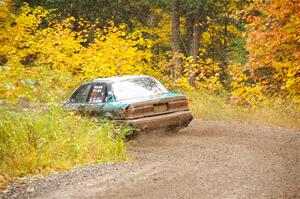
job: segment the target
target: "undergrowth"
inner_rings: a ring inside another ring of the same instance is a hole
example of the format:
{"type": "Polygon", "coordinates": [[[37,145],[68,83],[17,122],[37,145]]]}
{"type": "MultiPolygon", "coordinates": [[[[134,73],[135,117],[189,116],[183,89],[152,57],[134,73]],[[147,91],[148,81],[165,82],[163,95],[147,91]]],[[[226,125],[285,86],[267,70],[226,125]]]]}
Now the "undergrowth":
{"type": "Polygon", "coordinates": [[[124,141],[125,136],[132,130],[127,126],[114,124],[110,121],[102,120],[102,121],[85,117],[82,117],[71,112],[67,112],[58,106],[47,107],[47,110],[14,110],[10,108],[1,107],[0,112],[0,185],[17,177],[31,174],[42,173],[57,170],[66,169],[78,164],[97,162],[114,162],[121,161],[126,159],[126,147],[124,141]]]}
{"type": "Polygon", "coordinates": [[[300,129],[300,106],[290,101],[283,101],[280,99],[265,99],[260,105],[255,107],[247,105],[232,105],[229,99],[229,95],[223,94],[215,94],[205,91],[201,91],[197,92],[193,92],[188,94],[190,102],[190,107],[192,111],[195,118],[206,120],[231,121],[241,123],[274,126],[297,129],[300,129]]]}

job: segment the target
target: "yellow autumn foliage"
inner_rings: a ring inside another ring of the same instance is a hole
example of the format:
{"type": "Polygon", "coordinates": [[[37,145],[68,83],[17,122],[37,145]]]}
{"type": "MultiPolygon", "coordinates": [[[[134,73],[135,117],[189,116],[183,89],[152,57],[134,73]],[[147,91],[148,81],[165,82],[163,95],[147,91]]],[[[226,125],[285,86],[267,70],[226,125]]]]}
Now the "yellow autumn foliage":
{"type": "MultiPolygon", "coordinates": [[[[194,91],[198,89],[202,90],[219,91],[223,91],[224,88],[221,82],[221,74],[222,70],[220,66],[220,63],[216,62],[209,58],[200,58],[200,56],[195,64],[192,56],[186,57],[182,55],[180,56],[182,72],[182,76],[178,78],[175,78],[171,76],[169,78],[170,84],[169,82],[168,86],[174,89],[174,88],[186,93],[190,91],[194,91]],[[196,73],[195,83],[195,87],[192,87],[189,82],[189,77],[192,73],[196,73]]],[[[169,68],[169,69],[174,67],[174,62],[175,56],[170,62],[166,64],[169,68]]]]}
{"type": "Polygon", "coordinates": [[[0,98],[13,101],[20,99],[35,101],[52,101],[60,99],[64,95],[68,88],[72,88],[80,82],[96,78],[118,75],[135,74],[148,74],[156,76],[160,74],[158,70],[154,70],[152,67],[151,41],[143,38],[140,31],[128,33],[125,25],[116,26],[113,22],[108,22],[108,25],[102,29],[97,28],[92,24],[82,19],[76,19],[85,27],[80,31],[74,31],[74,18],[70,17],[61,22],[55,20],[52,11],[46,10],[41,7],[32,8],[25,4],[18,14],[10,14],[7,18],[3,28],[0,29],[0,40],[1,44],[0,55],[0,83],[0,98]],[[84,45],[88,39],[93,40],[90,44],[84,45]]]}
{"type": "MultiPolygon", "coordinates": [[[[247,48],[250,53],[249,60],[246,66],[240,66],[236,64],[229,64],[226,70],[224,65],[210,57],[215,57],[207,51],[217,38],[224,43],[221,37],[215,36],[224,29],[215,22],[210,20],[210,24],[206,31],[201,33],[201,46],[196,64],[191,57],[180,56],[181,68],[181,77],[173,78],[174,60],[174,55],[166,50],[171,48],[171,15],[156,8],[152,11],[161,17],[156,27],[145,27],[137,25],[135,31],[130,31],[126,24],[117,25],[112,21],[108,21],[104,28],[99,28],[97,21],[93,24],[81,18],[70,17],[58,22],[56,18],[54,12],[40,7],[32,8],[25,4],[17,13],[10,12],[13,5],[10,0],[1,0],[5,3],[0,7],[1,21],[0,32],[0,99],[5,99],[11,101],[16,101],[20,99],[43,102],[50,101],[58,101],[64,97],[69,88],[73,88],[82,82],[97,78],[119,75],[136,74],[146,74],[154,76],[161,80],[168,88],[188,92],[192,90],[199,89],[214,91],[223,91],[230,86],[231,98],[238,104],[263,104],[264,96],[278,94],[282,97],[291,97],[299,103],[299,57],[296,45],[299,22],[297,13],[287,20],[287,27],[282,27],[277,24],[274,28],[267,31],[254,29],[256,27],[265,28],[261,25],[269,18],[257,19],[248,24],[247,48]],[[189,85],[189,77],[191,73],[196,73],[195,88],[189,85]],[[273,41],[268,38],[278,33],[284,34],[284,37],[274,37],[273,41]],[[281,46],[293,53],[287,55],[287,51],[282,51],[281,46]]],[[[228,34],[243,37],[235,26],[228,24],[228,34]]],[[[181,17],[181,28],[184,28],[184,21],[181,17]]],[[[270,11],[273,17],[276,10],[270,11]]]]}
{"type": "Polygon", "coordinates": [[[6,19],[10,14],[10,12],[13,6],[13,2],[10,0],[1,0],[0,3],[0,26],[3,26],[3,23],[5,23],[6,19]]]}
{"type": "Polygon", "coordinates": [[[246,70],[240,64],[234,63],[227,68],[227,71],[231,78],[232,78],[231,85],[230,85],[232,89],[231,102],[233,104],[239,104],[255,106],[259,104],[263,107],[264,100],[264,96],[261,89],[261,84],[257,83],[258,84],[255,84],[251,81],[250,81],[246,70]]]}
{"type": "Polygon", "coordinates": [[[98,77],[103,77],[120,75],[139,74],[151,74],[151,67],[150,69],[152,54],[150,50],[151,46],[151,41],[149,40],[143,39],[141,31],[137,31],[130,33],[126,34],[126,26],[122,25],[118,27],[115,26],[113,22],[110,22],[107,27],[100,31],[98,35],[95,38],[95,42],[89,45],[83,52],[80,56],[80,58],[84,63],[81,67],[81,71],[85,78],[91,79],[98,77]]]}

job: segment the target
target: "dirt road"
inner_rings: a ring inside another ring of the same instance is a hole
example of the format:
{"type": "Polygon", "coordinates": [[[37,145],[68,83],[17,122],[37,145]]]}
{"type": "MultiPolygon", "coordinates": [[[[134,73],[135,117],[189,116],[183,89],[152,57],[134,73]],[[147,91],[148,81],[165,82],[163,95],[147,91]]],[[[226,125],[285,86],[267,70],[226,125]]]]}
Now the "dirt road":
{"type": "Polygon", "coordinates": [[[216,198],[224,199],[245,198],[300,198],[300,131],[286,129],[235,124],[220,122],[194,120],[188,128],[177,133],[154,132],[140,135],[137,139],[130,142],[129,151],[131,159],[128,163],[102,166],[93,166],[48,178],[33,183],[24,191],[8,192],[6,196],[48,198],[79,198],[83,197],[100,198],[216,198]]]}

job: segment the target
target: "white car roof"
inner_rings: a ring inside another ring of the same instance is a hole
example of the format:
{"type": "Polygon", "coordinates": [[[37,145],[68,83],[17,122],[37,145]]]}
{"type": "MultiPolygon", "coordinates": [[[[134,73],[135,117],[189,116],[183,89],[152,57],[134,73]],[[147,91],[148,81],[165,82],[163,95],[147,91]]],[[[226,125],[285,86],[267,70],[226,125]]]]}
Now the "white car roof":
{"type": "Polygon", "coordinates": [[[125,76],[116,76],[105,78],[99,78],[92,81],[93,82],[115,82],[127,80],[132,79],[144,77],[149,77],[151,76],[143,75],[127,75],[125,76]]]}

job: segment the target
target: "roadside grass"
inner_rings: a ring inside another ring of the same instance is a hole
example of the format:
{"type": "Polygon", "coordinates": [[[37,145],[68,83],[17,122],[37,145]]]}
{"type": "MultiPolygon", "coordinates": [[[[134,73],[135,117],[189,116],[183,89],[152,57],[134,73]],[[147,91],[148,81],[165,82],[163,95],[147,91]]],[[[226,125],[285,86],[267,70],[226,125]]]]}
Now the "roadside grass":
{"type": "Polygon", "coordinates": [[[116,162],[126,160],[126,148],[124,138],[131,130],[128,126],[122,125],[118,125],[106,120],[98,120],[80,116],[71,112],[67,112],[58,106],[52,106],[42,110],[21,110],[17,111],[7,107],[0,107],[0,187],[5,183],[18,177],[30,174],[45,173],[50,171],[66,169],[78,164],[101,162],[116,162]]]}
{"type": "Polygon", "coordinates": [[[233,122],[244,123],[248,124],[261,125],[282,127],[296,129],[300,130],[300,107],[293,103],[285,101],[286,102],[281,101],[278,99],[267,99],[262,106],[252,107],[244,105],[231,105],[229,102],[229,97],[225,94],[215,94],[205,91],[202,92],[193,92],[188,94],[190,102],[190,107],[192,111],[195,118],[206,120],[228,121],[233,122]]]}

